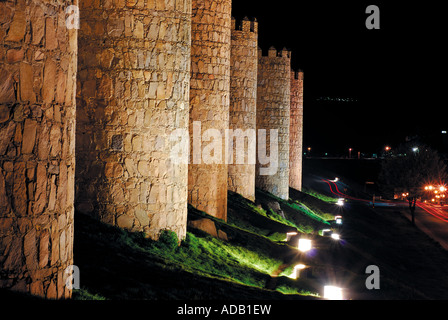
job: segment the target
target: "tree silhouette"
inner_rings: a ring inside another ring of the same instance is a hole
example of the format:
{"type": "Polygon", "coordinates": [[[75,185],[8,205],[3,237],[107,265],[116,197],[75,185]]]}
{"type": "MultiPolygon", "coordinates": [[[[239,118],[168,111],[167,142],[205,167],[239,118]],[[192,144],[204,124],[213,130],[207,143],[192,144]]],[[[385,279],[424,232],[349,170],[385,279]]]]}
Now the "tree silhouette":
{"type": "Polygon", "coordinates": [[[415,213],[416,200],[423,195],[424,190],[424,186],[429,184],[436,185],[444,184],[448,176],[446,166],[436,151],[425,145],[418,145],[407,143],[399,146],[396,150],[388,153],[382,163],[379,178],[379,184],[383,192],[388,193],[393,192],[398,189],[407,194],[407,198],[412,217],[412,222],[414,225],[415,213]]]}

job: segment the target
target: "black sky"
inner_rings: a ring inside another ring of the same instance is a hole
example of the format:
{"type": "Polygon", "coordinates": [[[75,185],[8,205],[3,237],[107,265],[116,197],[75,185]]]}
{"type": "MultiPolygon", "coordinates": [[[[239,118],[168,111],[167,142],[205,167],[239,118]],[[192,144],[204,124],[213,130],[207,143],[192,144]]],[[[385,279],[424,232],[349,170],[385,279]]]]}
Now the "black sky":
{"type": "Polygon", "coordinates": [[[259,23],[259,45],[265,52],[271,45],[279,49],[286,47],[292,51],[292,69],[303,69],[305,74],[304,91],[304,145],[312,147],[316,152],[343,153],[350,147],[365,153],[376,153],[385,145],[392,145],[404,141],[405,137],[418,134],[422,136],[439,135],[442,129],[448,130],[448,117],[443,115],[444,103],[443,97],[446,91],[446,51],[443,47],[446,38],[442,8],[429,2],[421,2],[417,5],[402,1],[295,1],[233,0],[232,14],[237,20],[247,16],[251,19],[256,18],[259,23]],[[372,3],[380,8],[380,30],[369,30],[365,27],[366,7],[372,3]],[[350,99],[350,102],[338,102],[337,98],[350,99]]]}

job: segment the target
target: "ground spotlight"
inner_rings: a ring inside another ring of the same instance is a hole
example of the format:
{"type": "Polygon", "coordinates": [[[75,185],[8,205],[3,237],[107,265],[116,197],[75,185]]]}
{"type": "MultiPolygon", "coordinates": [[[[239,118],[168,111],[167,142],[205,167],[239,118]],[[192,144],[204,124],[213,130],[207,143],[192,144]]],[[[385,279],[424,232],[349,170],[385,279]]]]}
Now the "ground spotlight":
{"type": "Polygon", "coordinates": [[[299,264],[294,267],[293,277],[294,279],[298,279],[300,276],[300,270],[302,270],[306,268],[306,265],[302,264],[299,264]]]}
{"type": "Polygon", "coordinates": [[[298,250],[302,252],[306,252],[311,250],[312,246],[312,241],[309,239],[299,239],[298,246],[298,250]]]}
{"type": "Polygon", "coordinates": [[[342,223],[342,216],[335,216],[335,223],[341,225],[342,223]]]}
{"type": "Polygon", "coordinates": [[[343,289],[339,287],[328,285],[326,286],[324,286],[324,298],[330,300],[343,300],[343,289]]]}
{"type": "Polygon", "coordinates": [[[331,236],[332,239],[336,240],[340,240],[340,235],[335,233],[332,233],[331,236]]]}
{"type": "Polygon", "coordinates": [[[292,240],[291,239],[292,237],[297,235],[299,233],[295,232],[289,232],[287,233],[286,234],[286,241],[292,240]]]}

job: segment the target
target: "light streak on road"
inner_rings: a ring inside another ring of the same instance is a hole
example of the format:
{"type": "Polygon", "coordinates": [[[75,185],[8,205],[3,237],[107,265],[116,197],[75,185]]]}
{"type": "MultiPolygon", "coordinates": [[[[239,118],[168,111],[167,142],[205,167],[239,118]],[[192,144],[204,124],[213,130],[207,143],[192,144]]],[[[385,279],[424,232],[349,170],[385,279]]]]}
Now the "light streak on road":
{"type": "Polygon", "coordinates": [[[422,209],[429,214],[440,220],[445,221],[443,222],[448,222],[448,213],[447,213],[442,210],[438,208],[436,208],[420,202],[417,202],[416,205],[420,208],[422,209]]]}
{"type": "MultiPolygon", "coordinates": [[[[416,205],[427,213],[440,220],[444,222],[448,222],[448,213],[443,210],[421,202],[420,201],[416,203],[416,205]]],[[[330,191],[331,193],[338,197],[345,197],[343,198],[359,201],[372,203],[371,202],[370,200],[361,199],[352,197],[345,194],[341,192],[338,188],[336,183],[330,180],[322,179],[329,185],[330,191]],[[332,184],[333,184],[336,191],[333,190],[332,184]]],[[[403,202],[404,205],[407,202],[403,202]]]]}
{"type": "Polygon", "coordinates": [[[371,202],[370,200],[355,198],[347,195],[341,192],[340,191],[336,183],[330,180],[324,179],[323,179],[329,186],[331,193],[332,193],[337,196],[352,200],[360,201],[365,202],[371,202]],[[332,184],[333,184],[336,190],[336,192],[334,191],[331,185],[332,184]]]}

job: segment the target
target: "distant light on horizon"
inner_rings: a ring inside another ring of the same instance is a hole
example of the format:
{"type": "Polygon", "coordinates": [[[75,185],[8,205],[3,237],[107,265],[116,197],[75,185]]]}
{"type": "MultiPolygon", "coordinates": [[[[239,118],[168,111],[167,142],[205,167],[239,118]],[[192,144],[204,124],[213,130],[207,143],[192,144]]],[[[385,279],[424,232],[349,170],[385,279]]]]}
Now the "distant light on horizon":
{"type": "Polygon", "coordinates": [[[315,101],[320,101],[337,102],[358,102],[358,100],[354,98],[350,97],[319,97],[315,99],[317,100],[315,101]]]}

